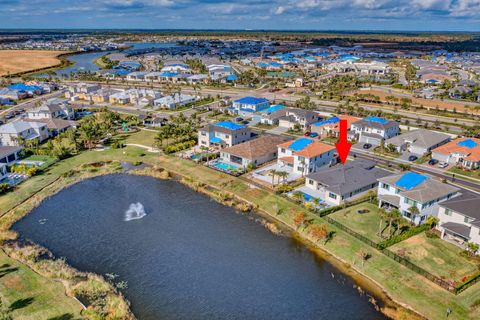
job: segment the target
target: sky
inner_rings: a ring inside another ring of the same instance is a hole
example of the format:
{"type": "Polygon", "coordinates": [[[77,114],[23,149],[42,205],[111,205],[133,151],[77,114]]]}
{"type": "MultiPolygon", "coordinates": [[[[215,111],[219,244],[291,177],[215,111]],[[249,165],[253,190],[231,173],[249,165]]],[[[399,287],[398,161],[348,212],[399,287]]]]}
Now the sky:
{"type": "Polygon", "coordinates": [[[212,0],[25,0],[0,0],[0,28],[67,28],[110,29],[118,28],[125,29],[235,29],[308,30],[395,30],[418,31],[480,31],[480,0],[295,0],[274,0],[268,1],[252,0],[234,1],[212,0]]]}

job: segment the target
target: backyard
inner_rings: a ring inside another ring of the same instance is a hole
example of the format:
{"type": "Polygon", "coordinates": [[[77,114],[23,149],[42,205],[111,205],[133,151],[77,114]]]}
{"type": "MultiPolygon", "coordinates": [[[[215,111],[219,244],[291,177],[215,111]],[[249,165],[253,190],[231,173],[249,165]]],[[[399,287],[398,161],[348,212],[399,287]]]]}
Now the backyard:
{"type": "Polygon", "coordinates": [[[386,227],[383,221],[380,226],[381,217],[377,205],[365,202],[357,205],[340,210],[329,215],[329,217],[337,221],[360,234],[377,243],[381,242],[383,239],[378,235],[379,229],[382,230],[386,227]]]}
{"type": "Polygon", "coordinates": [[[476,273],[478,270],[479,263],[468,257],[461,255],[462,249],[437,237],[428,237],[424,232],[399,243],[389,248],[393,252],[408,259],[415,264],[429,272],[435,275],[448,280],[460,281],[465,277],[476,273]]]}

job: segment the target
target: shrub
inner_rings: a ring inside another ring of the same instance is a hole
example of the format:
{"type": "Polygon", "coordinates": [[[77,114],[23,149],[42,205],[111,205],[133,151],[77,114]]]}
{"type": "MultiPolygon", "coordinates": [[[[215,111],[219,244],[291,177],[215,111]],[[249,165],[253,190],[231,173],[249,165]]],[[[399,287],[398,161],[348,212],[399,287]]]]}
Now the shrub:
{"type": "Polygon", "coordinates": [[[427,224],[423,224],[418,226],[413,227],[406,231],[387,240],[380,242],[379,245],[380,248],[384,249],[393,245],[397,243],[405,240],[420,233],[431,229],[431,226],[427,224]]]}
{"type": "Polygon", "coordinates": [[[125,147],[125,144],[123,142],[119,141],[116,141],[112,143],[111,146],[114,149],[120,149],[125,147]]]}
{"type": "Polygon", "coordinates": [[[141,161],[136,161],[132,163],[134,164],[132,165],[137,166],[141,165],[144,163],[141,161]]]}
{"type": "Polygon", "coordinates": [[[164,148],[164,152],[168,154],[174,153],[191,148],[192,147],[196,144],[196,141],[194,140],[187,140],[189,141],[182,142],[175,144],[167,146],[164,148]]]}
{"type": "Polygon", "coordinates": [[[4,194],[5,193],[9,190],[10,186],[9,184],[5,183],[1,183],[0,186],[0,194],[4,194]]]}
{"type": "Polygon", "coordinates": [[[293,190],[294,189],[293,186],[292,186],[285,184],[280,184],[276,189],[276,193],[278,194],[287,193],[293,190]]]}

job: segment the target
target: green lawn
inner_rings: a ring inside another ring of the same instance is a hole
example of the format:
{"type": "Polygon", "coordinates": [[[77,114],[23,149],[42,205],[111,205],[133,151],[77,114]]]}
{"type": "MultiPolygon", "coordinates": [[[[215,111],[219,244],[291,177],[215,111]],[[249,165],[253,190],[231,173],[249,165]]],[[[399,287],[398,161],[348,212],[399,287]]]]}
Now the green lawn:
{"type": "Polygon", "coordinates": [[[480,179],[480,169],[470,171],[464,170],[460,168],[456,167],[452,167],[454,168],[451,168],[447,171],[449,172],[466,176],[476,179],[480,179]]]}
{"type": "Polygon", "coordinates": [[[464,277],[476,273],[478,270],[477,264],[470,259],[459,255],[463,250],[456,246],[438,238],[429,238],[423,233],[410,238],[389,248],[396,253],[407,258],[418,266],[435,275],[448,280],[460,281],[464,277]]]}
{"type": "Polygon", "coordinates": [[[145,145],[150,147],[154,145],[155,139],[156,134],[157,136],[157,132],[150,131],[144,130],[140,130],[139,132],[135,133],[133,133],[130,135],[125,139],[125,143],[130,144],[138,144],[145,145]]]}
{"type": "Polygon", "coordinates": [[[0,293],[2,297],[3,303],[11,309],[12,318],[18,320],[36,320],[59,319],[81,319],[80,314],[82,308],[80,304],[75,300],[66,296],[64,286],[60,283],[43,277],[34,272],[26,266],[10,258],[0,249],[0,293]]]}
{"type": "Polygon", "coordinates": [[[377,235],[379,231],[385,229],[385,223],[380,224],[381,219],[378,208],[375,204],[367,203],[362,203],[333,213],[328,216],[351,229],[373,241],[377,243],[381,242],[383,239],[377,235]],[[369,212],[360,214],[357,212],[360,210],[368,210],[369,212]]]}

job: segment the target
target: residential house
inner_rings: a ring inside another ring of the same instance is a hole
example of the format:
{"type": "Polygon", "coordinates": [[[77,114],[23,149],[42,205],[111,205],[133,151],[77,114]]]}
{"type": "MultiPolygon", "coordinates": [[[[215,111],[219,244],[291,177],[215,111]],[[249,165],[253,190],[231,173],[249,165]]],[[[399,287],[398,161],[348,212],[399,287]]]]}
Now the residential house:
{"type": "Polygon", "coordinates": [[[413,172],[406,172],[389,176],[378,179],[379,183],[378,190],[379,207],[394,208],[399,210],[402,216],[416,224],[420,224],[424,222],[429,215],[435,215],[438,211],[438,204],[457,196],[460,189],[451,185],[435,180],[428,176],[413,172]],[[412,212],[411,207],[416,207],[419,213],[412,212]]]}
{"type": "Polygon", "coordinates": [[[449,92],[449,97],[453,99],[461,99],[466,95],[472,94],[473,92],[472,88],[465,86],[456,86],[453,88],[449,89],[448,94],[449,92]]]}
{"type": "Polygon", "coordinates": [[[198,145],[201,147],[212,147],[221,148],[230,147],[247,141],[251,139],[252,135],[250,128],[228,121],[224,121],[213,124],[210,124],[198,130],[198,145]]]}
{"type": "Polygon", "coordinates": [[[451,141],[451,137],[446,134],[425,129],[420,129],[407,132],[389,139],[384,142],[386,146],[390,145],[394,145],[397,151],[401,153],[405,152],[409,152],[416,155],[422,156],[427,153],[431,152],[434,149],[451,141]]]}
{"type": "Polygon", "coordinates": [[[22,99],[29,97],[27,96],[29,95],[25,92],[19,92],[19,91],[7,88],[0,88],[0,98],[16,101],[22,99]]]}
{"type": "Polygon", "coordinates": [[[75,128],[77,127],[77,123],[75,121],[62,119],[60,118],[55,118],[33,119],[28,119],[28,118],[24,120],[27,122],[35,122],[40,124],[44,124],[46,125],[48,129],[48,133],[49,137],[53,137],[71,128],[75,128]]]}
{"type": "Polygon", "coordinates": [[[382,140],[391,138],[399,134],[399,124],[395,121],[385,119],[371,116],[355,122],[351,124],[351,130],[354,135],[359,142],[368,143],[375,145],[381,145],[382,140]]]}
{"type": "Polygon", "coordinates": [[[319,113],[315,111],[297,108],[287,108],[285,115],[279,118],[279,126],[282,127],[292,129],[298,127],[302,130],[305,131],[310,129],[310,125],[314,123],[319,121],[320,117],[319,113]]]}
{"type": "Polygon", "coordinates": [[[335,147],[307,138],[300,138],[293,141],[289,141],[278,145],[278,156],[277,163],[279,168],[284,167],[289,167],[292,172],[304,175],[315,172],[322,167],[328,166],[337,162],[335,155],[335,147]]]}
{"type": "Polygon", "coordinates": [[[118,92],[113,94],[109,96],[109,103],[113,104],[117,104],[124,105],[130,103],[130,97],[129,92],[125,91],[120,91],[118,92]]]}
{"type": "Polygon", "coordinates": [[[221,150],[220,157],[223,162],[239,165],[245,168],[250,165],[257,167],[263,164],[277,159],[278,153],[277,155],[278,150],[277,145],[286,142],[287,138],[277,135],[263,135],[258,138],[247,141],[221,150]]]}
{"type": "Polygon", "coordinates": [[[198,97],[180,93],[174,93],[173,95],[161,97],[153,101],[153,105],[158,108],[169,109],[175,109],[180,106],[183,106],[189,103],[195,102],[198,98],[198,97]]]}
{"type": "Polygon", "coordinates": [[[281,105],[273,105],[268,108],[263,110],[258,114],[252,116],[252,119],[262,124],[274,125],[278,125],[279,121],[280,118],[286,115],[287,109],[285,106],[281,105]]]}
{"type": "Polygon", "coordinates": [[[334,136],[338,136],[339,130],[340,120],[347,120],[347,130],[350,130],[352,124],[362,119],[361,118],[355,117],[348,115],[339,115],[338,117],[334,117],[321,121],[313,123],[310,128],[312,133],[314,132],[318,134],[319,136],[324,137],[329,135],[334,136]]]}
{"type": "Polygon", "coordinates": [[[42,103],[40,106],[27,110],[27,117],[30,119],[51,119],[56,118],[70,120],[75,118],[75,113],[73,109],[69,104],[63,103],[58,104],[48,103],[42,103]]]}
{"type": "Polygon", "coordinates": [[[240,99],[234,100],[232,106],[229,110],[233,113],[239,115],[244,115],[251,116],[255,112],[259,112],[263,110],[269,108],[270,104],[269,100],[264,98],[259,98],[248,96],[240,99]]]}
{"type": "Polygon", "coordinates": [[[126,77],[127,81],[143,81],[145,80],[145,76],[147,73],[148,72],[135,71],[137,72],[128,73],[126,77]]]}
{"type": "Polygon", "coordinates": [[[207,67],[209,75],[212,80],[216,80],[223,79],[229,76],[234,75],[234,71],[233,70],[230,66],[226,65],[218,64],[214,64],[212,65],[208,65],[207,67]]]}
{"type": "Polygon", "coordinates": [[[43,90],[41,86],[32,85],[28,85],[21,83],[16,83],[18,84],[13,84],[7,87],[10,89],[19,92],[23,92],[27,93],[28,96],[39,95],[43,94],[43,90]]]}
{"type": "Polygon", "coordinates": [[[171,64],[168,64],[164,66],[161,70],[162,73],[187,73],[191,72],[190,68],[185,64],[175,63],[171,64]]]}
{"type": "Polygon", "coordinates": [[[19,146],[21,140],[31,140],[36,139],[41,142],[47,139],[49,135],[48,132],[47,125],[43,123],[20,121],[11,122],[4,125],[0,126],[0,146],[19,146]]]}
{"type": "Polygon", "coordinates": [[[432,151],[432,158],[437,159],[437,160],[455,165],[459,165],[467,169],[478,169],[480,166],[480,139],[476,138],[469,138],[465,137],[465,138],[456,139],[433,150],[432,151]]]}
{"type": "Polygon", "coordinates": [[[480,245],[480,195],[471,192],[463,191],[461,195],[447,201],[440,203],[437,218],[440,220],[436,228],[441,231],[441,238],[449,242],[457,245],[463,248],[466,248],[467,243],[471,242],[480,245]]]}
{"type": "Polygon", "coordinates": [[[99,90],[92,93],[91,92],[90,98],[92,102],[99,104],[104,103],[108,103],[109,101],[109,97],[114,94],[115,94],[121,91],[109,88],[103,88],[99,90]]]}
{"type": "Polygon", "coordinates": [[[8,165],[12,163],[13,163],[21,157],[19,155],[23,148],[20,146],[12,146],[0,145],[0,164],[4,164],[8,165]]]}
{"type": "Polygon", "coordinates": [[[332,206],[336,206],[364,195],[370,190],[378,188],[378,179],[391,175],[392,173],[375,167],[375,162],[368,160],[355,160],[357,161],[348,162],[344,165],[339,165],[328,168],[321,169],[316,172],[307,175],[305,185],[301,191],[323,201],[332,206]]]}

